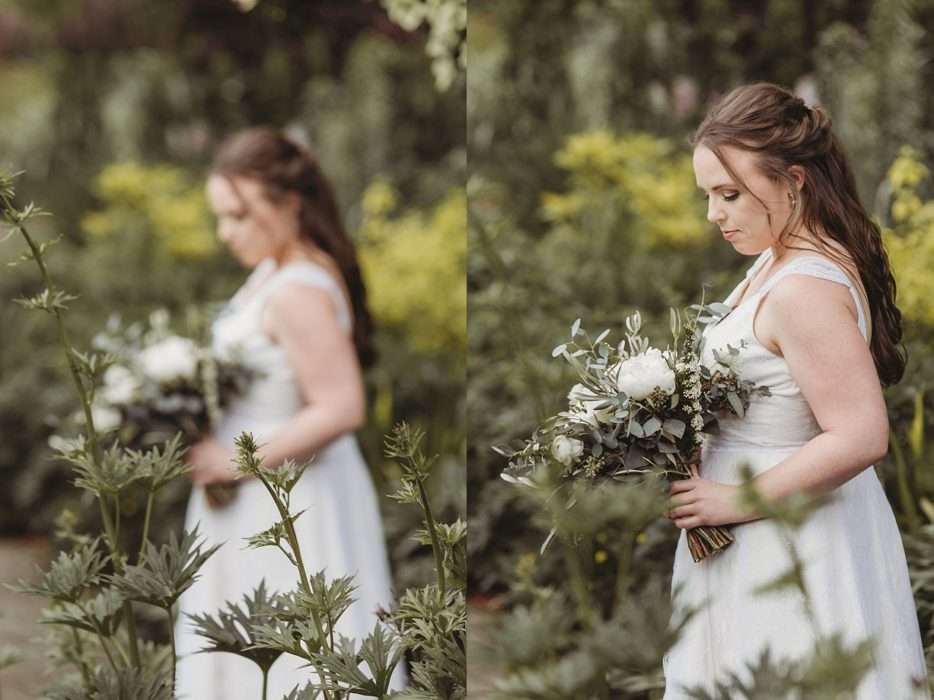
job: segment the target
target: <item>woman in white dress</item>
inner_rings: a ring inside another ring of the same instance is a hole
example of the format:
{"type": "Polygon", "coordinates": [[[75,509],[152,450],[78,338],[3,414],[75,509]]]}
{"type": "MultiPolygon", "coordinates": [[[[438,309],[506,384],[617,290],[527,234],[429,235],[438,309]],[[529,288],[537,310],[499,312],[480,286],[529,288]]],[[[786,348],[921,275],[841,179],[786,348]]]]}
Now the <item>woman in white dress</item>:
{"type": "MultiPolygon", "coordinates": [[[[238,133],[222,147],[207,183],[207,196],[218,221],[218,235],[240,263],[254,270],[213,326],[214,347],[220,353],[239,350],[247,364],[259,371],[245,395],[229,406],[212,437],[195,445],[188,454],[194,486],[187,510],[186,529],[198,526],[209,544],[226,542],[205,564],[197,581],[180,599],[177,624],[178,696],[194,700],[254,700],[261,696],[261,674],[251,661],[228,653],[197,653],[207,642],[193,633],[187,614],[215,613],[229,601],[238,601],[264,580],[268,590],[289,591],[297,587],[298,572],[277,548],[245,549],[245,540],[279,520],[273,501],[259,480],[241,479],[234,500],[226,506],[211,502],[205,486],[234,480],[234,441],[243,431],[250,431],[261,446],[260,455],[268,469],[288,460],[314,459],[291,494],[293,511],[306,510],[295,524],[308,574],[324,569],[328,579],[354,574],[356,601],[339,621],[338,632],[361,641],[377,624],[377,610],[391,605],[389,569],[376,493],[353,433],[365,422],[365,404],[361,370],[370,358],[370,324],[364,288],[353,245],[343,229],[331,189],[310,153],[272,129],[258,128],[238,133]]],[[[284,654],[270,670],[268,698],[277,698],[313,678],[303,659],[284,654]]]]}
{"type": "Polygon", "coordinates": [[[927,696],[924,658],[902,542],[893,514],[872,465],[887,452],[888,420],[881,388],[901,379],[906,359],[900,350],[901,316],[895,304],[895,285],[879,230],[859,203],[854,178],[825,113],[775,85],[757,84],[736,88],[714,107],[694,136],[696,181],[708,199],[707,217],[741,255],[758,256],[743,281],[724,302],[733,309],[704,335],[702,362],[714,366],[713,350],[743,344],[740,376],[771,389],[771,397],[754,397],[745,418],[724,420],[721,431],[702,449],[699,476],[673,485],[670,517],[679,528],[734,524],[735,543],[721,553],[695,564],[682,533],[674,561],[673,584],[680,605],[703,606],[665,660],[666,700],[686,698],[685,688],[700,687],[710,692],[733,673],[748,682],[749,669],[769,647],[773,659],[807,659],[818,638],[838,634],[847,645],[873,638],[873,667],[858,687],[858,700],[898,700],[927,696]],[[769,501],[797,493],[830,495],[830,500],[794,533],[743,508],[737,498],[742,463],[752,466],[755,488],[769,501]],[[801,555],[812,614],[808,615],[798,590],[758,594],[755,589],[789,568],[789,538],[801,555]]]}

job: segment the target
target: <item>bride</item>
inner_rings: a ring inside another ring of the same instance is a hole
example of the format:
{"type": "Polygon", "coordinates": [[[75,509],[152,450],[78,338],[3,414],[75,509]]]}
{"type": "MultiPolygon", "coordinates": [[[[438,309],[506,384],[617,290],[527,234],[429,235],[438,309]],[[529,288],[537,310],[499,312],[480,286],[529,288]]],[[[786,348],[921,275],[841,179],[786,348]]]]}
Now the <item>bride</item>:
{"type": "MultiPolygon", "coordinates": [[[[390,576],[376,494],[353,432],[365,423],[365,404],[361,370],[371,358],[370,330],[365,291],[352,242],[343,229],[331,187],[310,154],[273,129],[257,128],[238,133],[220,149],[207,183],[207,196],[218,221],[218,235],[239,262],[254,271],[212,327],[216,352],[237,351],[258,374],[245,395],[229,407],[211,438],[196,444],[188,454],[194,486],[186,514],[186,529],[198,526],[209,544],[226,542],[205,564],[198,580],[180,599],[176,631],[179,657],[177,695],[195,700],[252,700],[261,694],[261,675],[249,660],[227,653],[195,653],[207,644],[190,629],[188,613],[215,613],[229,601],[238,602],[264,579],[267,590],[292,591],[299,574],[285,556],[274,548],[245,549],[245,540],[279,520],[274,503],[258,479],[241,480],[233,502],[223,507],[211,502],[208,485],[231,482],[235,477],[233,442],[245,430],[255,435],[265,467],[274,468],[286,460],[315,458],[292,492],[293,511],[305,511],[295,524],[309,574],[325,569],[327,578],[355,575],[355,600],[338,624],[337,632],[361,641],[377,624],[377,609],[391,606],[390,576]]],[[[304,660],[286,654],[271,667],[268,696],[281,697],[313,677],[304,660]]]]}
{"type": "Polygon", "coordinates": [[[687,698],[686,688],[701,687],[711,693],[734,673],[746,682],[766,647],[774,659],[807,659],[817,639],[837,634],[849,646],[871,637],[873,666],[858,687],[858,700],[927,698],[925,664],[900,533],[872,464],[886,455],[889,425],[881,387],[899,382],[906,363],[900,348],[901,316],[895,304],[895,284],[878,228],[859,204],[854,178],[826,113],[777,86],[757,83],[735,89],[714,107],[695,134],[693,163],[697,182],[708,198],[707,216],[739,254],[756,257],[744,280],[724,302],[733,309],[704,335],[702,362],[714,365],[713,350],[743,343],[741,376],[771,389],[771,397],[754,397],[745,418],[723,420],[720,433],[703,447],[699,476],[673,485],[670,517],[680,529],[734,523],[735,544],[701,563],[693,563],[682,531],[674,563],[673,588],[681,591],[678,604],[702,607],[665,660],[666,700],[687,698]],[[741,463],[751,464],[756,488],[767,501],[798,493],[827,494],[831,497],[800,530],[790,532],[737,504],[741,463]],[[758,594],[755,590],[789,568],[789,538],[801,555],[810,608],[797,590],[758,594]]]}

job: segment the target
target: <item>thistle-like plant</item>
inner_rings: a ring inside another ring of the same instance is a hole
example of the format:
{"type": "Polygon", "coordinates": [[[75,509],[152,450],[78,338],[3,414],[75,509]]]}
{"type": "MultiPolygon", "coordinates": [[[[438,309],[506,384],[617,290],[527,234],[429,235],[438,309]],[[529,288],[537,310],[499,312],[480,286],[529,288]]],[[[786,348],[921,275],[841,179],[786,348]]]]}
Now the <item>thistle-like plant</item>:
{"type": "Polygon", "coordinates": [[[126,599],[159,607],[166,612],[172,650],[171,663],[171,679],[175,679],[176,661],[174,626],[174,605],[183,592],[194,584],[199,568],[220,548],[220,543],[203,550],[203,542],[198,542],[197,526],[192,532],[185,531],[179,539],[174,532],[170,534],[169,542],[158,548],[145,539],[138,564],[127,566],[122,573],[109,577],[113,590],[119,591],[126,599]]]}
{"type": "Polygon", "coordinates": [[[70,552],[61,552],[51,565],[49,571],[44,573],[36,566],[40,578],[37,583],[29,583],[21,579],[17,585],[6,586],[14,591],[42,596],[58,602],[76,603],[86,592],[101,582],[108,559],[99,548],[99,539],[77,547],[70,552]]]}
{"type": "Polygon", "coordinates": [[[75,532],[68,516],[60,519],[61,530],[76,547],[58,557],[36,584],[20,583],[16,590],[48,597],[54,604],[42,614],[40,621],[69,631],[68,636],[57,635],[53,664],[74,666],[81,680],[65,680],[51,692],[50,697],[143,698],[154,700],[171,697],[174,684],[174,648],[170,665],[160,649],[138,638],[133,600],[160,606],[169,613],[169,635],[174,631],[170,613],[175,600],[193,582],[198,567],[217,549],[194,547],[194,534],[186,534],[158,550],[149,541],[149,524],[154,498],[166,484],[186,471],[178,438],[144,452],[129,450],[114,442],[104,450],[95,424],[93,406],[95,391],[115,357],[107,352],[82,351],[72,344],[64,321],[69,305],[79,298],[55,285],[44,257],[57,239],[39,242],[30,232],[26,223],[44,213],[32,203],[21,209],[15,205],[14,176],[0,176],[0,218],[27,243],[25,252],[12,264],[35,263],[43,288],[29,296],[17,300],[22,306],[48,314],[54,321],[62,351],[80,405],[84,431],[77,438],[55,440],[59,457],[74,467],[75,485],[91,494],[98,503],[104,531],[101,538],[75,532]],[[120,543],[121,497],[127,488],[138,482],[145,483],[148,491],[142,540],[138,552],[123,551],[120,543]],[[102,654],[108,662],[95,672],[93,666],[102,654]]]}
{"type": "Polygon", "coordinates": [[[401,644],[412,656],[412,685],[398,696],[407,699],[428,698],[451,700],[466,697],[466,628],[467,622],[465,592],[466,525],[459,519],[449,524],[439,523],[435,520],[425,486],[437,458],[426,456],[422,449],[424,431],[401,422],[386,439],[385,455],[396,460],[402,469],[401,486],[391,497],[401,502],[418,505],[422,509],[424,529],[414,535],[418,541],[432,546],[435,564],[436,582],[423,587],[408,590],[400,598],[396,608],[386,617],[396,630],[401,644]]]}
{"type": "Polygon", "coordinates": [[[357,641],[337,633],[338,621],[353,603],[353,577],[327,578],[326,572],[308,573],[293,523],[302,513],[291,513],[291,492],[307,465],[287,462],[277,469],[266,469],[258,455],[258,446],[252,436],[244,433],[236,440],[238,470],[261,481],[280,512],[279,522],[247,539],[248,547],[276,547],[297,568],[298,586],[291,592],[267,595],[264,582],[244,599],[244,606],[231,604],[215,615],[191,615],[196,631],[210,642],[202,652],[221,651],[238,654],[255,662],[263,676],[263,695],[265,699],[269,667],[284,652],[309,661],[311,679],[304,685],[293,689],[287,698],[305,700],[321,697],[327,700],[343,700],[352,694],[387,699],[394,670],[407,650],[413,661],[411,687],[391,697],[454,700],[466,697],[465,525],[461,521],[438,524],[434,519],[424,486],[435,460],[426,458],[420,447],[424,434],[403,424],[387,440],[387,454],[398,459],[403,467],[402,483],[394,498],[421,506],[425,528],[415,539],[433,547],[437,578],[434,583],[404,592],[393,612],[386,612],[367,637],[357,641]]]}
{"type": "MultiPolygon", "coordinates": [[[[261,626],[281,617],[288,610],[278,596],[268,594],[264,580],[251,593],[243,596],[242,605],[229,601],[225,607],[214,615],[204,614],[193,614],[189,616],[195,631],[207,641],[207,645],[201,649],[200,653],[221,652],[233,653],[249,660],[257,665],[263,677],[263,697],[266,697],[269,669],[284,651],[278,647],[259,645],[264,638],[260,632],[261,626]]],[[[303,652],[292,637],[290,628],[282,638],[291,642],[290,653],[303,652]]]]}

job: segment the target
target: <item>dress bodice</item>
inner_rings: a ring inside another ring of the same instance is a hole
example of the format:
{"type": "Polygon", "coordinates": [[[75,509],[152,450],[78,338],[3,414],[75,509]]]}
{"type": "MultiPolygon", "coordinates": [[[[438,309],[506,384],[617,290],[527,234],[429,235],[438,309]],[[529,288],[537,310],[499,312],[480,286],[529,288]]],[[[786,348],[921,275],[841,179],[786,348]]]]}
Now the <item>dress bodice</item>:
{"type": "Polygon", "coordinates": [[[277,290],[290,283],[299,283],[325,290],[332,298],[340,326],[349,334],[352,327],[351,314],[341,288],[335,279],[319,265],[307,260],[296,261],[277,267],[273,260],[267,259],[257,266],[246,282],[225,307],[212,327],[212,343],[214,351],[219,357],[235,356],[255,373],[244,395],[234,400],[225,412],[216,429],[215,436],[223,446],[232,447],[237,436],[244,431],[250,431],[260,441],[267,439],[301,409],[305,403],[293,369],[290,365],[282,348],[263,331],[263,314],[268,301],[277,290]]]}
{"type": "Polygon", "coordinates": [[[745,416],[740,419],[731,415],[721,419],[719,435],[711,436],[708,447],[719,449],[743,449],[769,447],[793,447],[803,445],[822,431],[783,357],[776,355],[759,342],[753,331],[753,322],[760,304],[765,296],[779,281],[792,274],[808,275],[846,285],[856,302],[859,328],[863,336],[867,339],[867,325],[860,297],[852,282],[838,265],[826,258],[808,255],[794,259],[776,272],[757,290],[736,303],[741,293],[771,256],[771,250],[766,250],[746,272],[746,279],[737,286],[724,302],[733,309],[717,323],[706,328],[703,338],[700,362],[713,369],[718,363],[714,351],[722,359],[728,357],[727,345],[740,349],[736,369],[741,378],[769,388],[770,396],[754,395],[745,416]]]}

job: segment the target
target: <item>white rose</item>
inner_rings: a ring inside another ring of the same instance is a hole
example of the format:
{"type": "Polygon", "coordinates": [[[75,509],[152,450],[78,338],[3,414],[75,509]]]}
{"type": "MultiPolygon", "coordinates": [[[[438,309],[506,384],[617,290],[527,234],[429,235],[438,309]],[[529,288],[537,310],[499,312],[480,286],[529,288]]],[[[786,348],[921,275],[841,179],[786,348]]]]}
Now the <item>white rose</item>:
{"type": "Polygon", "coordinates": [[[91,407],[92,417],[95,429],[100,432],[109,432],[116,429],[121,425],[122,419],[121,413],[112,407],[96,404],[91,407]]]}
{"type": "Polygon", "coordinates": [[[170,336],[144,349],[138,356],[139,365],[146,376],[160,383],[180,379],[194,379],[196,373],[198,358],[197,346],[190,340],[176,336],[170,336]]]}
{"type": "Polygon", "coordinates": [[[554,440],[552,444],[552,453],[555,459],[566,466],[570,466],[574,460],[581,456],[583,452],[583,443],[579,440],[558,435],[554,440]]]}
{"type": "Polygon", "coordinates": [[[617,367],[617,385],[619,390],[634,400],[642,400],[648,397],[658,388],[669,396],[675,391],[676,385],[675,375],[662,352],[655,348],[651,348],[642,354],[634,356],[621,362],[617,367]]]}
{"type": "Polygon", "coordinates": [[[130,403],[140,388],[138,378],[128,369],[120,365],[113,365],[104,373],[102,386],[100,392],[101,397],[110,404],[119,405],[130,403]]]}

